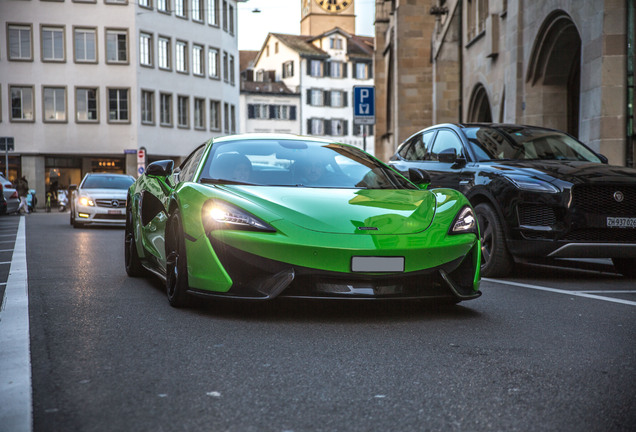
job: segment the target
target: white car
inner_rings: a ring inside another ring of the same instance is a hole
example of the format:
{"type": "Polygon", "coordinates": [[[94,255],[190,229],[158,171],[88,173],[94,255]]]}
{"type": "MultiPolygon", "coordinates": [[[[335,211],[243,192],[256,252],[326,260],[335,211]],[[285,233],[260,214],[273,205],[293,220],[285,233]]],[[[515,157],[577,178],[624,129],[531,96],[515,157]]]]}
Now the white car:
{"type": "Polygon", "coordinates": [[[128,189],[135,180],[132,176],[120,174],[90,173],[85,175],[78,188],[71,184],[71,195],[70,222],[75,228],[90,224],[116,225],[125,226],[125,210],[127,193],[128,189]]]}
{"type": "Polygon", "coordinates": [[[6,213],[8,214],[15,213],[19,207],[20,201],[17,191],[14,185],[2,175],[0,175],[0,183],[2,186],[2,191],[4,195],[7,205],[6,213]]]}

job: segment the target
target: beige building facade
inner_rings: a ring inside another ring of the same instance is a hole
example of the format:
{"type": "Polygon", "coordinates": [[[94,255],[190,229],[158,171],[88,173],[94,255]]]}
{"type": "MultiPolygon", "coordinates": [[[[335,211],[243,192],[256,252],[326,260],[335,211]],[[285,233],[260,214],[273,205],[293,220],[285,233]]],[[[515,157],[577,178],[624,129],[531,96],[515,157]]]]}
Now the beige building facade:
{"type": "Polygon", "coordinates": [[[385,156],[392,154],[398,144],[413,132],[436,123],[477,121],[533,124],[567,131],[609,158],[611,164],[633,165],[634,6],[629,0],[545,0],[540,2],[527,0],[376,0],[376,87],[386,87],[386,93],[375,110],[389,113],[376,128],[378,150],[385,156]],[[420,99],[416,117],[410,103],[415,97],[420,99]],[[410,51],[413,45],[419,46],[419,56],[410,51]]]}

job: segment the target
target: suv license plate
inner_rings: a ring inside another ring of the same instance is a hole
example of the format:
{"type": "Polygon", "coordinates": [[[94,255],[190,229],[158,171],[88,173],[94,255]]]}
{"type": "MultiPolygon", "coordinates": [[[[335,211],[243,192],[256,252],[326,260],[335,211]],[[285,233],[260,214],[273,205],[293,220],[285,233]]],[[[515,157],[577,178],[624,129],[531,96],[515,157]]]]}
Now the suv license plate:
{"type": "Polygon", "coordinates": [[[636,218],[620,217],[607,217],[607,227],[614,228],[636,228],[636,218]]]}
{"type": "Polygon", "coordinates": [[[108,210],[108,214],[122,214],[121,211],[122,210],[108,210]]]}

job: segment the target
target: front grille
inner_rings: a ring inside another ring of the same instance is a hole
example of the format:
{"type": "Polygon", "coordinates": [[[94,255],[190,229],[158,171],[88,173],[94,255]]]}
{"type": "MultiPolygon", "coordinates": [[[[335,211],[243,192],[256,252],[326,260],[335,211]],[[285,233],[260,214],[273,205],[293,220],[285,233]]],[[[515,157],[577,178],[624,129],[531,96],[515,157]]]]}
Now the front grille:
{"type": "Polygon", "coordinates": [[[590,214],[599,215],[604,215],[618,217],[634,217],[636,214],[636,185],[575,185],[572,189],[573,203],[573,207],[578,211],[590,214]],[[618,192],[623,193],[623,201],[617,202],[613,195],[618,192]]]}
{"type": "Polygon", "coordinates": [[[112,220],[125,220],[126,215],[124,214],[95,214],[93,219],[112,220]]]}
{"type": "Polygon", "coordinates": [[[126,199],[96,199],[95,202],[96,206],[100,207],[111,208],[125,208],[126,203],[126,199]]]}
{"type": "Polygon", "coordinates": [[[519,206],[519,221],[520,225],[537,226],[553,226],[557,221],[554,209],[548,206],[542,205],[533,205],[525,204],[519,206]]]}
{"type": "Polygon", "coordinates": [[[569,232],[563,239],[567,241],[578,242],[636,242],[636,229],[623,228],[584,228],[582,229],[575,229],[569,232]]]}

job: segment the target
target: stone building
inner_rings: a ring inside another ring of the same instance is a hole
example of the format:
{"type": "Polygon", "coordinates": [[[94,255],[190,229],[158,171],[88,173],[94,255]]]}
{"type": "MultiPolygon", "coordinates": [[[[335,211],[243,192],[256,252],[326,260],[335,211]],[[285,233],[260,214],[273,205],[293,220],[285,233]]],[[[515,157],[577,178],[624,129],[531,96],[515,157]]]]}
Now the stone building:
{"type": "Polygon", "coordinates": [[[388,114],[376,128],[378,153],[390,155],[399,143],[414,131],[435,123],[485,121],[532,124],[565,130],[608,157],[612,164],[634,165],[633,148],[634,21],[635,11],[633,2],[628,0],[544,0],[539,2],[527,0],[376,0],[376,86],[387,88],[383,99],[375,108],[388,114]],[[411,116],[413,98],[421,98],[418,108],[419,116],[411,116]],[[421,52],[415,57],[411,51],[415,44],[421,52]]]}

